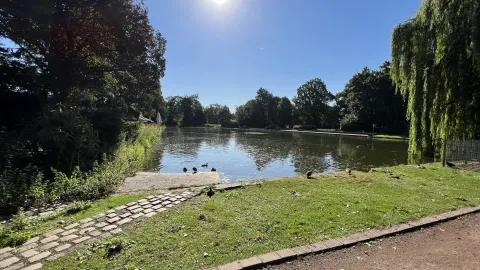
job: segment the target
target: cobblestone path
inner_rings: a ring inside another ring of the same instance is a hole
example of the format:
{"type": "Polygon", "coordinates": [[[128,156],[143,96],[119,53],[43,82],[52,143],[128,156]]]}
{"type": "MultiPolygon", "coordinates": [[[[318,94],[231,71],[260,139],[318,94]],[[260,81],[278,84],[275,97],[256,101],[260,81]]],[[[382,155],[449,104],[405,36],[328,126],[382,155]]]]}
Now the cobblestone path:
{"type": "Polygon", "coordinates": [[[7,247],[0,250],[0,270],[16,270],[18,269],[29,270],[39,269],[43,267],[42,262],[57,259],[89,243],[117,234],[122,231],[122,228],[130,223],[149,218],[160,212],[164,211],[193,197],[195,195],[190,192],[186,192],[179,194],[169,194],[154,196],[150,196],[146,198],[120,206],[108,211],[55,230],[46,233],[40,236],[35,237],[18,247],[7,247]]]}

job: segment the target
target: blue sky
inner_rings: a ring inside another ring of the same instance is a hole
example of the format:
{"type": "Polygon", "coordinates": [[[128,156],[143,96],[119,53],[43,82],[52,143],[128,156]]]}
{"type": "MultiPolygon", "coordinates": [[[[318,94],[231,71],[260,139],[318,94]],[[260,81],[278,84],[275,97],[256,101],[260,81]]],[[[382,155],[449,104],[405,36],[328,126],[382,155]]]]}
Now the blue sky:
{"type": "Polygon", "coordinates": [[[198,94],[203,105],[214,103],[226,104],[232,109],[254,97],[258,88],[264,87],[275,95],[293,98],[298,87],[307,81],[317,77],[323,79],[331,93],[341,92],[350,78],[364,67],[376,68],[390,58],[391,35],[395,26],[413,16],[420,6],[420,0],[225,0],[221,5],[215,0],[146,0],[152,25],[167,38],[167,74],[161,81],[164,96],[198,94]]]}

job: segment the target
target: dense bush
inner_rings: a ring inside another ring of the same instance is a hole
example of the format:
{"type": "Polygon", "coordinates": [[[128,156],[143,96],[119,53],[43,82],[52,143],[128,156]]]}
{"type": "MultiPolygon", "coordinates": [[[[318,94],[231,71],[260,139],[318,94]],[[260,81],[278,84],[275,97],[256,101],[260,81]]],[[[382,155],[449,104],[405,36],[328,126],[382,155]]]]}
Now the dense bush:
{"type": "Polygon", "coordinates": [[[136,123],[127,125],[127,129],[122,133],[120,141],[111,155],[104,154],[101,160],[93,162],[92,169],[88,171],[82,171],[79,166],[75,166],[72,173],[66,173],[52,168],[53,178],[47,178],[33,164],[23,168],[14,168],[6,165],[0,175],[0,213],[14,213],[21,207],[39,206],[56,201],[90,200],[97,199],[110,193],[128,176],[148,165],[153,156],[154,147],[159,143],[160,129],[157,125],[145,125],[136,123]]]}

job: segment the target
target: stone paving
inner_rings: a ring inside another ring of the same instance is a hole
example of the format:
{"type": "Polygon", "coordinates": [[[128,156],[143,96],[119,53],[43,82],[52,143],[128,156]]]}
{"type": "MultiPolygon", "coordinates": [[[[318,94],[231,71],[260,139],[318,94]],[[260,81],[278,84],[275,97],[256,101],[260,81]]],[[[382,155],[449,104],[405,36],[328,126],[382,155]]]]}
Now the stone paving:
{"type": "Polygon", "coordinates": [[[32,238],[20,246],[16,247],[8,247],[0,249],[0,270],[12,270],[21,269],[27,270],[41,269],[43,261],[55,260],[81,247],[86,243],[90,243],[117,234],[122,231],[122,227],[131,223],[137,221],[152,217],[157,213],[162,212],[191,198],[196,194],[189,192],[184,192],[180,194],[170,194],[153,196],[120,206],[108,211],[55,230],[43,234],[43,235],[32,238]]]}

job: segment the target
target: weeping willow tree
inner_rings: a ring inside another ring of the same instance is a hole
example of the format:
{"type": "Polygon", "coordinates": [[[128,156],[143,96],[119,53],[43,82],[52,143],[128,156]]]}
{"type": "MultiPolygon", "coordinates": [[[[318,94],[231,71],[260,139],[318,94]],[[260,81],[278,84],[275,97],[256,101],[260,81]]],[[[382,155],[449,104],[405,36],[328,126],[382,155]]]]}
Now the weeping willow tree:
{"type": "Polygon", "coordinates": [[[392,43],[392,59],[391,76],[398,90],[408,100],[407,117],[410,122],[410,134],[409,149],[412,154],[426,153],[431,155],[440,153],[443,139],[466,139],[479,138],[480,132],[480,0],[425,0],[415,17],[397,26],[393,32],[392,43]]]}

